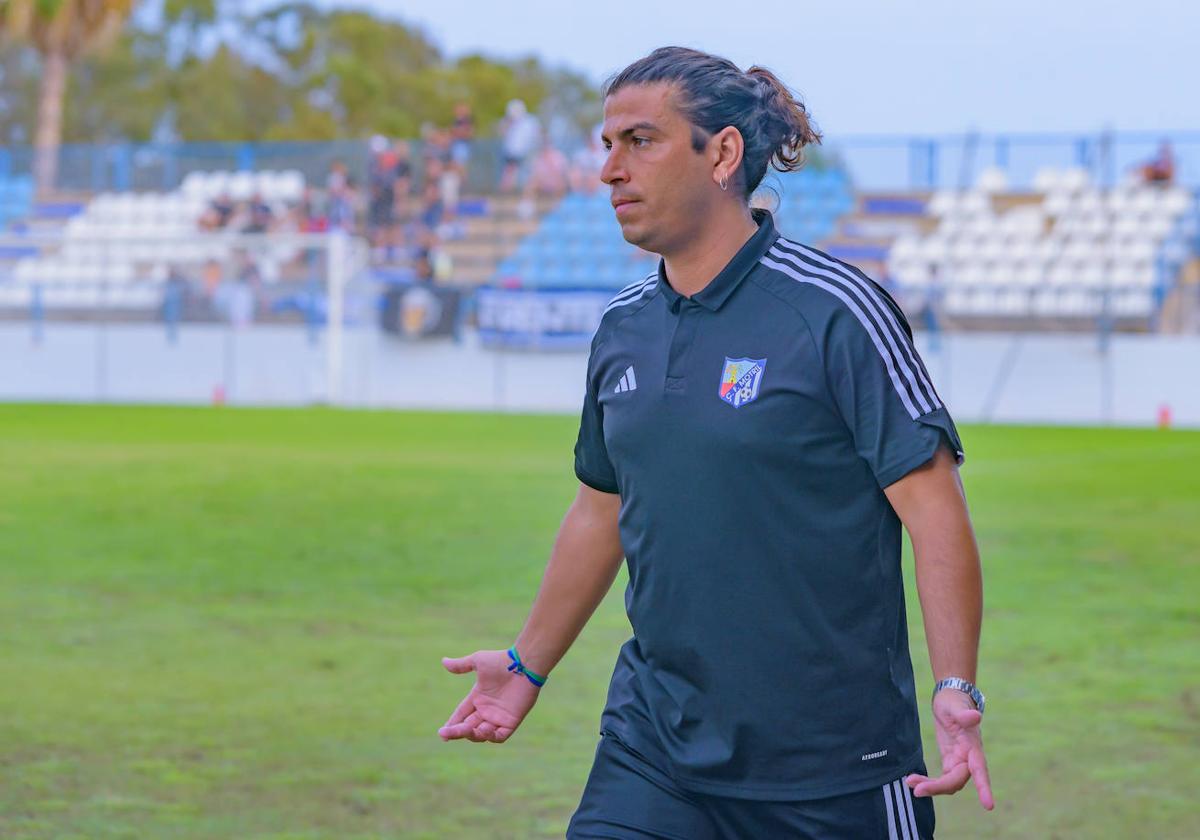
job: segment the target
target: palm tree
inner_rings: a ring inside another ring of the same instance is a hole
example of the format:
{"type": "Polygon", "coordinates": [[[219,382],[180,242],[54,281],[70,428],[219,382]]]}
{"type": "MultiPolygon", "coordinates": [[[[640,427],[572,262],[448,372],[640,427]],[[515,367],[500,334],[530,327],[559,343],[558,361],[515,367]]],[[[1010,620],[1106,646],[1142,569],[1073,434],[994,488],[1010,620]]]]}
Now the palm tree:
{"type": "Polygon", "coordinates": [[[57,174],[58,154],[61,143],[63,103],[70,64],[89,52],[101,49],[116,35],[131,12],[134,0],[0,0],[0,29],[7,40],[31,42],[41,56],[42,64],[35,146],[34,175],[38,193],[44,195],[53,189],[57,174]]]}

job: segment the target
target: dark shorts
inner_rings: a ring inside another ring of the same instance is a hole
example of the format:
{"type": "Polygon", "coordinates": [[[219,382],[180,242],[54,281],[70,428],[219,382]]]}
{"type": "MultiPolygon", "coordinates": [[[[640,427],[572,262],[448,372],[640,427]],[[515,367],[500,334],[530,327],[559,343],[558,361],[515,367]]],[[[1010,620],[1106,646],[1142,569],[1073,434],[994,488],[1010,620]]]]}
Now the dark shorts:
{"type": "MultiPolygon", "coordinates": [[[[764,801],[693,794],[683,791],[673,781],[607,733],[600,739],[593,766],[579,805],[569,825],[566,836],[572,840],[649,840],[656,837],[671,840],[740,840],[744,838],[810,838],[826,840],[933,840],[935,821],[932,799],[913,797],[901,779],[868,790],[822,799],[794,801],[764,801]]],[[[917,765],[911,772],[925,773],[925,768],[917,765]]]]}

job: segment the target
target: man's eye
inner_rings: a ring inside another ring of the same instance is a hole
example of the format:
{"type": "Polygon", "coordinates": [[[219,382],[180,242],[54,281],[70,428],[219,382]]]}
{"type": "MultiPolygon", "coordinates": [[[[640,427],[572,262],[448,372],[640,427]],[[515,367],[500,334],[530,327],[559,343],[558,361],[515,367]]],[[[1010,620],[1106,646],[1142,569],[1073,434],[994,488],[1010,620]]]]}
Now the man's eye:
{"type": "Polygon", "coordinates": [[[650,138],[635,136],[632,138],[632,142],[635,147],[642,147],[649,144],[650,138]]]}

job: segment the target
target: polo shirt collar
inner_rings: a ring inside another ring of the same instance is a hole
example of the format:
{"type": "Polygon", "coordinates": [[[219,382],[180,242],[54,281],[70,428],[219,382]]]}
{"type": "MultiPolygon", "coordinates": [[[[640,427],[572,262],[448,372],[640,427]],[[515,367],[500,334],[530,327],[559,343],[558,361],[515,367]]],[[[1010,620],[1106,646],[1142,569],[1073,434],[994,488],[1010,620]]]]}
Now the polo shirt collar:
{"type": "MultiPolygon", "coordinates": [[[[690,298],[710,311],[718,310],[774,243],[778,236],[770,212],[757,208],[752,210],[752,216],[758,225],[758,230],[739,250],[722,270],[702,289],[690,298]]],[[[658,287],[662,293],[669,308],[673,310],[684,297],[670,286],[665,273],[665,261],[660,258],[658,266],[658,287]]]]}

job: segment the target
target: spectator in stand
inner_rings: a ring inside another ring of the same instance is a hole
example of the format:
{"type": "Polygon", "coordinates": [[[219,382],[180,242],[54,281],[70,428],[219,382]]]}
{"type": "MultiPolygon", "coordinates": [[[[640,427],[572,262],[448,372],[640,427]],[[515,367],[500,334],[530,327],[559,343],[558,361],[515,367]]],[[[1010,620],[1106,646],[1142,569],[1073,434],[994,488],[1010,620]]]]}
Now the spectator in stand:
{"type": "Polygon", "coordinates": [[[201,281],[203,293],[209,300],[215,296],[222,280],[222,266],[220,261],[211,258],[205,261],[201,269],[201,281]]]}
{"type": "Polygon", "coordinates": [[[570,179],[572,191],[592,194],[601,186],[600,173],[607,156],[601,140],[601,129],[598,125],[592,131],[585,146],[576,152],[573,159],[570,179]]]}
{"type": "Polygon", "coordinates": [[[427,166],[436,163],[441,169],[450,165],[452,160],[451,139],[449,131],[442,130],[429,123],[425,123],[421,128],[424,155],[427,166]]]}
{"type": "Polygon", "coordinates": [[[453,219],[457,209],[460,179],[459,172],[453,161],[451,130],[438,129],[427,123],[422,129],[422,134],[425,141],[426,175],[426,183],[435,182],[439,191],[443,219],[447,221],[453,219]]]}
{"type": "Polygon", "coordinates": [[[326,189],[331,193],[337,192],[343,190],[347,184],[348,176],[348,171],[344,162],[340,160],[335,160],[331,166],[326,179],[326,189]]]}
{"type": "Polygon", "coordinates": [[[422,249],[420,249],[414,262],[414,275],[416,283],[427,284],[433,284],[435,277],[435,273],[430,251],[422,249]]]}
{"type": "Polygon", "coordinates": [[[253,197],[247,209],[247,222],[242,228],[242,232],[254,234],[266,233],[274,227],[274,214],[270,205],[263,199],[261,195],[256,193],[253,197]]]}
{"type": "Polygon", "coordinates": [[[460,101],[455,107],[454,116],[450,130],[452,163],[458,171],[460,179],[465,179],[475,133],[475,121],[469,103],[460,101]]]}
{"type": "Polygon", "coordinates": [[[1168,185],[1173,182],[1175,174],[1175,161],[1172,147],[1169,140],[1164,138],[1155,157],[1141,167],[1141,174],[1144,181],[1150,184],[1163,185],[1168,185]]]}
{"type": "Polygon", "coordinates": [[[533,163],[531,175],[526,187],[526,197],[561,198],[570,188],[567,157],[550,142],[545,141],[533,163]]]}
{"type": "Polygon", "coordinates": [[[420,224],[430,233],[435,233],[445,219],[445,209],[438,180],[432,179],[427,179],[423,193],[422,209],[419,219],[420,224]]]}
{"type": "Polygon", "coordinates": [[[200,221],[200,227],[205,230],[212,231],[223,229],[229,222],[235,211],[236,206],[231,197],[226,193],[222,193],[212,200],[200,221]]]}
{"type": "Polygon", "coordinates": [[[213,294],[213,304],[228,320],[231,324],[237,327],[247,326],[253,321],[262,280],[261,273],[252,255],[240,249],[234,256],[235,263],[234,276],[231,281],[222,277],[213,294]]]}
{"type": "Polygon", "coordinates": [[[512,193],[524,184],[527,161],[534,150],[540,138],[541,130],[537,120],[527,112],[526,104],[521,100],[515,99],[507,103],[506,116],[501,125],[503,157],[503,167],[499,188],[501,192],[512,193]]]}
{"type": "Polygon", "coordinates": [[[354,226],[355,187],[344,162],[335,161],[327,178],[327,212],[329,229],[352,230],[354,226]]]}
{"type": "Polygon", "coordinates": [[[395,215],[395,193],[397,158],[394,150],[385,137],[377,135],[370,140],[371,160],[368,173],[368,207],[367,222],[368,236],[377,262],[390,258],[397,243],[397,221],[395,215]]]}
{"type": "Polygon", "coordinates": [[[409,200],[412,187],[413,176],[410,145],[404,141],[396,141],[393,146],[393,151],[395,158],[395,164],[393,185],[394,203],[393,213],[398,226],[408,222],[410,213],[409,200]]]}
{"type": "Polygon", "coordinates": [[[325,202],[311,186],[306,186],[301,200],[297,208],[298,218],[297,222],[299,231],[303,233],[320,233],[328,230],[328,220],[325,210],[325,202]]]}

